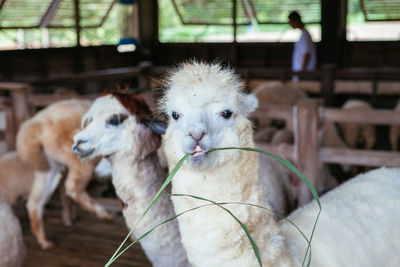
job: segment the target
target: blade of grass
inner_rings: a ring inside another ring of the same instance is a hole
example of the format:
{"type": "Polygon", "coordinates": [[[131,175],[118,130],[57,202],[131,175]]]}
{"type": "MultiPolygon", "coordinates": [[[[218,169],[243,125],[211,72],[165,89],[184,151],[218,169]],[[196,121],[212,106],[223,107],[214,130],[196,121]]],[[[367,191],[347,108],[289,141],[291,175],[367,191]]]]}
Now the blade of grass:
{"type": "Polygon", "coordinates": [[[161,194],[160,197],[165,197],[163,196],[170,197],[170,196],[177,197],[189,197],[209,202],[211,203],[198,206],[182,212],[165,220],[158,224],[153,227],[135,240],[131,243],[116,256],[117,259],[120,256],[128,249],[133,245],[164,224],[175,219],[180,216],[184,214],[207,206],[219,205],[217,206],[224,205],[244,205],[251,206],[263,209],[280,217],[287,221],[294,226],[305,239],[308,243],[310,242],[307,238],[305,234],[290,220],[284,216],[280,214],[262,206],[255,204],[239,202],[223,202],[215,203],[214,201],[196,196],[188,194],[161,194]]]}
{"type": "MultiPolygon", "coordinates": [[[[321,206],[318,195],[314,187],[309,181],[293,164],[286,160],[280,157],[260,149],[244,147],[245,148],[233,147],[227,147],[225,148],[215,148],[211,149],[208,153],[219,150],[228,150],[237,149],[247,151],[256,152],[272,157],[280,162],[290,170],[296,174],[307,185],[317,202],[319,207],[319,211],[315,221],[308,245],[303,262],[303,266],[306,259],[309,251],[308,266],[309,266],[311,262],[311,243],[315,230],[318,219],[321,212],[321,206]]],[[[191,154],[186,154],[178,163],[168,176],[164,183],[156,194],[151,202],[145,211],[140,217],[130,231],[124,240],[107,263],[106,267],[110,266],[121,254],[117,254],[121,249],[138,224],[151,207],[158,199],[160,196],[161,192],[170,182],[183,163],[191,154]]],[[[224,209],[234,217],[242,227],[246,233],[249,237],[250,242],[252,242],[253,249],[256,255],[258,254],[257,258],[262,267],[262,264],[259,255],[258,249],[251,237],[246,228],[244,224],[239,220],[228,210],[223,207],[220,207],[224,209]]],[[[207,201],[206,199],[203,200],[207,201]]]]}

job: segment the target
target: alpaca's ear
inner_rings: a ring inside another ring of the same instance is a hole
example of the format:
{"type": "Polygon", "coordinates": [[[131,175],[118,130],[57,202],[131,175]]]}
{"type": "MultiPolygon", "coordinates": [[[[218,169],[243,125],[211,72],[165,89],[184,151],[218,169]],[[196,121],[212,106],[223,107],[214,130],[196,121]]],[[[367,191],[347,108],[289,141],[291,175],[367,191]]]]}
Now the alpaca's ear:
{"type": "Polygon", "coordinates": [[[258,99],[252,94],[240,94],[239,101],[239,110],[242,115],[246,116],[246,117],[258,107],[258,99]]]}
{"type": "Polygon", "coordinates": [[[142,125],[143,124],[155,133],[158,134],[165,134],[166,128],[167,128],[167,124],[163,121],[154,118],[148,117],[141,120],[142,125]]]}

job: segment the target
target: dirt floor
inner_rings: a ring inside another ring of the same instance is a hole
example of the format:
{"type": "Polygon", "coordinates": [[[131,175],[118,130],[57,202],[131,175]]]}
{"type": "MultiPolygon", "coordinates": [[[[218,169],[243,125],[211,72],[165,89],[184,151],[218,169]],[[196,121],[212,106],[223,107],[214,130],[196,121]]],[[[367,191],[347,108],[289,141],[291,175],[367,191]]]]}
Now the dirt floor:
{"type": "MultiPolygon", "coordinates": [[[[26,267],[91,267],[104,266],[123,240],[128,232],[122,215],[119,211],[119,205],[116,199],[103,199],[102,202],[108,208],[118,213],[112,222],[108,222],[98,219],[95,215],[79,210],[77,219],[72,226],[68,227],[63,224],[61,217],[61,208],[59,204],[50,202],[46,208],[45,215],[45,229],[48,239],[54,242],[55,246],[47,250],[42,250],[39,246],[32,234],[29,227],[29,220],[23,203],[16,206],[15,210],[22,226],[27,253],[24,265],[26,267]]],[[[114,267],[121,266],[146,267],[150,267],[151,265],[138,244],[129,249],[110,266],[114,267]]]]}

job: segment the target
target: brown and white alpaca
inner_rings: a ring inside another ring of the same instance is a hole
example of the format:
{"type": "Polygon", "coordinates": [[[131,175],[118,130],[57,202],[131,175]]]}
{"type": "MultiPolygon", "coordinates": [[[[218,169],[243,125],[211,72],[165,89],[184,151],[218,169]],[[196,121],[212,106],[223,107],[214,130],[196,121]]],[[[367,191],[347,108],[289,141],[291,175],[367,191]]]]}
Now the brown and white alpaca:
{"type": "Polygon", "coordinates": [[[80,120],[82,115],[86,112],[92,101],[84,100],[72,99],[57,102],[40,111],[34,116],[23,123],[17,135],[17,140],[16,144],[18,152],[22,161],[34,169],[35,177],[33,185],[28,198],[27,207],[31,224],[32,231],[43,249],[49,247],[53,244],[47,240],[45,236],[43,221],[43,214],[45,205],[63,177],[63,172],[66,168],[68,172],[65,181],[65,189],[67,195],[82,206],[85,210],[96,213],[98,217],[105,219],[112,219],[111,215],[85,191],[87,185],[91,178],[98,159],[88,162],[81,162],[71,150],[73,142],[73,136],[80,127],[80,120]]]}
{"type": "MultiPolygon", "coordinates": [[[[113,92],[97,98],[85,115],[82,121],[84,128],[74,136],[74,143],[73,150],[83,159],[90,159],[100,156],[107,157],[112,167],[112,181],[122,205],[122,210],[127,226],[131,229],[145,210],[163,183],[167,175],[166,171],[161,166],[156,152],[162,142],[159,134],[165,130],[165,125],[153,120],[149,109],[142,98],[136,95],[113,92]]],[[[189,266],[185,250],[182,245],[177,222],[173,221],[164,225],[139,242],[153,266],[189,266]]],[[[152,226],[174,216],[173,206],[169,197],[161,197],[146,215],[133,233],[133,239],[145,233],[152,226]]],[[[164,194],[170,192],[170,187],[166,187],[164,194]]]]}
{"type": "MultiPolygon", "coordinates": [[[[172,192],[193,195],[219,202],[241,202],[262,205],[267,208],[271,208],[268,202],[268,188],[260,181],[258,153],[235,150],[208,152],[214,147],[254,147],[252,126],[247,117],[257,106],[256,98],[243,92],[237,77],[231,70],[223,68],[219,65],[194,62],[181,64],[170,76],[169,81],[162,103],[162,109],[169,117],[169,123],[164,139],[165,150],[170,169],[187,153],[192,154],[172,179],[172,192]]],[[[312,244],[312,266],[396,266],[400,261],[400,242],[392,236],[400,236],[400,213],[398,207],[400,203],[400,169],[387,169],[383,168],[369,173],[344,184],[321,198],[322,211],[312,244]]],[[[182,240],[190,261],[195,266],[207,267],[226,266],[260,266],[246,234],[235,220],[218,206],[210,206],[193,211],[187,216],[178,217],[182,240]]],[[[293,225],[284,220],[278,221],[273,214],[251,206],[233,204],[225,206],[246,225],[259,249],[263,266],[301,266],[307,245],[306,241],[293,225]]],[[[309,237],[319,208],[315,201],[290,214],[289,218],[309,237]]],[[[187,197],[172,197],[175,212],[179,213],[204,204],[204,201],[187,197]]]]}

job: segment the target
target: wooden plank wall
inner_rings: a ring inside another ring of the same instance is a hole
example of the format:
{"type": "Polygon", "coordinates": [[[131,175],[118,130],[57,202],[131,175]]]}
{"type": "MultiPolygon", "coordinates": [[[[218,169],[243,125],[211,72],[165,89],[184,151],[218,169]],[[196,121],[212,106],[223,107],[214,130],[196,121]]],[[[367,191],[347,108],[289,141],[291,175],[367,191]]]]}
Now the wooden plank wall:
{"type": "MultiPolygon", "coordinates": [[[[64,75],[115,68],[136,66],[141,61],[149,58],[141,52],[128,53],[118,53],[115,46],[94,46],[92,47],[81,47],[59,48],[15,50],[9,51],[0,51],[0,57],[2,64],[0,64],[0,82],[19,82],[31,79],[45,79],[60,75],[64,75]]],[[[110,86],[110,84],[103,80],[98,82],[93,80],[92,81],[74,85],[73,89],[79,92],[94,92],[110,86]]],[[[42,92],[54,92],[56,87],[48,85],[34,89],[42,92]]],[[[56,84],[59,87],[64,85],[56,84]]],[[[115,82],[111,85],[115,86],[115,82]]]]}

